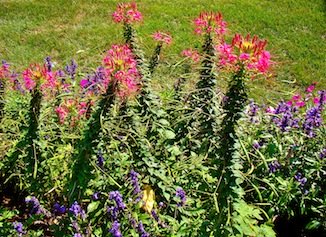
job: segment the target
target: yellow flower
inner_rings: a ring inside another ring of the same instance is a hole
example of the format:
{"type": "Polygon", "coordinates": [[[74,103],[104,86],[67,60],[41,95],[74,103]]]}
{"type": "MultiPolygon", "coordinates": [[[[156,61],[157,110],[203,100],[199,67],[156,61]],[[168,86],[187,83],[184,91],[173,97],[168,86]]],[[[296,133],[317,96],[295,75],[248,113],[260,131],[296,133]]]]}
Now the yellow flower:
{"type": "Polygon", "coordinates": [[[146,212],[151,213],[152,210],[154,206],[155,200],[155,195],[154,191],[149,185],[145,185],[143,192],[143,196],[142,201],[143,201],[143,205],[142,207],[146,212]]]}

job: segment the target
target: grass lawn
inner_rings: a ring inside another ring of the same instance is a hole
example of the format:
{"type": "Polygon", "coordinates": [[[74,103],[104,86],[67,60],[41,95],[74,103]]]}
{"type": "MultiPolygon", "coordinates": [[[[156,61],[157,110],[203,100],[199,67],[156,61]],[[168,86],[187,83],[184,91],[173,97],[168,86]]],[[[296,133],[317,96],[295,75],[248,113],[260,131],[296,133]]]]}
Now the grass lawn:
{"type": "MultiPolygon", "coordinates": [[[[321,0],[307,1],[303,0],[162,0],[143,0],[138,2],[139,8],[144,16],[144,23],[137,27],[145,43],[146,52],[152,52],[150,47],[154,44],[149,35],[157,29],[169,31],[174,36],[174,44],[167,50],[171,56],[172,63],[178,61],[177,57],[184,48],[195,47],[200,47],[201,42],[199,37],[194,36],[191,21],[202,11],[208,10],[221,11],[228,22],[231,34],[238,32],[256,34],[269,40],[269,49],[273,55],[278,67],[275,71],[275,78],[266,82],[253,82],[253,96],[272,99],[290,91],[294,88],[303,88],[314,81],[320,82],[318,88],[326,88],[326,40],[325,1],[321,0]]],[[[101,53],[113,43],[122,42],[122,28],[113,23],[110,16],[119,1],[107,0],[1,0],[0,7],[0,59],[5,59],[13,64],[19,70],[34,62],[41,62],[45,56],[49,55],[62,66],[72,58],[76,59],[78,63],[83,69],[94,67],[100,63],[101,53]]]]}

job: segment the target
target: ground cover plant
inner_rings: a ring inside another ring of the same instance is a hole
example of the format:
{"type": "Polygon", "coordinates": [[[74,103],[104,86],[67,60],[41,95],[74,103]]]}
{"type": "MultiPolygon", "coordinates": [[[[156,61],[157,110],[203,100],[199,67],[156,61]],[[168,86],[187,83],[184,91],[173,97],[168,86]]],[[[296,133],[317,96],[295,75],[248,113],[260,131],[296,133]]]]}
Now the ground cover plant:
{"type": "Polygon", "coordinates": [[[98,55],[100,63],[93,70],[82,71],[74,59],[61,68],[51,57],[46,57],[42,63],[32,64],[18,74],[10,62],[3,61],[0,71],[1,100],[0,180],[1,184],[0,235],[7,236],[211,236],[274,236],[280,232],[278,222],[296,218],[302,218],[297,236],[322,235],[326,227],[325,161],[326,153],[325,128],[323,122],[326,91],[316,89],[319,83],[313,83],[303,92],[299,92],[277,102],[261,105],[248,97],[253,83],[269,79],[277,66],[276,57],[268,49],[268,41],[251,34],[230,34],[227,22],[220,12],[200,12],[192,21],[193,32],[202,45],[196,49],[191,44],[184,48],[180,62],[172,67],[160,62],[171,44],[176,43],[172,34],[156,28],[151,34],[153,50],[148,58],[143,49],[148,47],[138,34],[139,24],[146,24],[147,20],[135,3],[120,3],[112,13],[112,20],[122,32],[119,40],[106,48],[98,55]],[[174,69],[174,89],[168,94],[159,94],[154,88],[157,78],[174,69]]]}

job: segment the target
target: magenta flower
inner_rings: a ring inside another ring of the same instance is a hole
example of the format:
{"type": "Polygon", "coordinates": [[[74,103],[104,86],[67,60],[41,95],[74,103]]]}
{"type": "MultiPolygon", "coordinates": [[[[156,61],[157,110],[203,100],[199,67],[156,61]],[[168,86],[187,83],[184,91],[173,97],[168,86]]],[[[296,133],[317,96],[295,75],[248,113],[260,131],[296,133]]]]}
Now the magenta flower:
{"type": "Polygon", "coordinates": [[[158,31],[159,32],[155,32],[152,36],[154,40],[158,41],[158,42],[163,44],[164,43],[168,45],[170,45],[172,42],[172,38],[170,34],[158,31]]]}
{"type": "Polygon", "coordinates": [[[137,6],[135,2],[131,2],[133,3],[122,3],[118,4],[118,6],[116,10],[112,15],[114,22],[119,23],[128,23],[138,22],[142,21],[143,18],[141,12],[138,11],[137,6]]]}
{"type": "Polygon", "coordinates": [[[228,44],[223,42],[215,46],[215,50],[217,51],[219,58],[218,64],[220,68],[225,69],[230,69],[236,71],[243,68],[252,73],[266,74],[270,68],[271,64],[271,57],[269,52],[265,50],[267,42],[266,40],[260,40],[256,35],[252,38],[248,34],[245,38],[237,33],[232,40],[232,44],[228,44]]]}
{"type": "Polygon", "coordinates": [[[131,50],[128,45],[113,45],[110,50],[107,51],[106,55],[103,60],[104,67],[106,78],[102,83],[105,90],[111,80],[115,80],[117,83],[117,90],[116,92],[119,97],[124,99],[134,94],[138,91],[139,87],[140,74],[138,72],[137,67],[137,63],[131,50]]]}
{"type": "Polygon", "coordinates": [[[200,55],[198,51],[193,49],[186,49],[182,51],[181,55],[185,57],[187,57],[192,60],[192,61],[196,63],[200,61],[200,55]]]}
{"type": "Polygon", "coordinates": [[[312,93],[314,90],[317,83],[315,82],[313,83],[307,87],[306,92],[308,93],[312,93]]]}
{"type": "Polygon", "coordinates": [[[222,14],[219,12],[216,13],[212,12],[202,12],[204,13],[200,13],[200,16],[194,20],[195,28],[195,33],[200,35],[207,34],[214,32],[217,36],[218,38],[222,38],[225,34],[227,30],[226,28],[227,24],[223,19],[222,14]]]}

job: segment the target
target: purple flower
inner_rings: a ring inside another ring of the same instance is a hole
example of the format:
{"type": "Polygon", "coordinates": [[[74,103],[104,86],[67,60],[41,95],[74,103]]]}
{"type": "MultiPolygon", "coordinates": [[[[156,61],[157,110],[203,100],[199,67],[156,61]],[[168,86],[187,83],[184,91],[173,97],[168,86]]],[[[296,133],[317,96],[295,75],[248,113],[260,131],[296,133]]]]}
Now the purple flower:
{"type": "Polygon", "coordinates": [[[268,165],[269,169],[270,174],[271,173],[275,173],[279,168],[280,170],[281,166],[277,160],[275,161],[274,161],[268,165]]]}
{"type": "Polygon", "coordinates": [[[322,110],[320,106],[316,106],[312,108],[307,110],[304,122],[303,121],[303,126],[302,126],[305,133],[310,137],[312,137],[316,135],[314,130],[322,125],[323,121],[322,120],[322,116],[321,114],[322,110]]]}
{"type": "Polygon", "coordinates": [[[62,215],[66,213],[66,207],[63,205],[58,204],[60,203],[55,203],[53,207],[53,210],[54,214],[58,215],[62,215]]]}
{"type": "Polygon", "coordinates": [[[102,168],[103,168],[104,164],[104,158],[102,152],[99,150],[97,154],[97,165],[102,168]]]}
{"type": "Polygon", "coordinates": [[[18,79],[18,74],[14,72],[10,75],[11,81],[13,84],[13,89],[17,91],[20,91],[23,95],[25,92],[18,79]]]}
{"type": "Polygon", "coordinates": [[[48,72],[51,72],[52,70],[53,64],[51,60],[51,58],[52,57],[48,56],[43,60],[45,61],[45,65],[47,69],[48,72]]]}
{"type": "Polygon", "coordinates": [[[275,116],[273,116],[272,121],[280,128],[282,132],[288,131],[292,128],[299,128],[299,121],[300,121],[298,117],[295,117],[295,115],[298,111],[298,108],[294,106],[294,107],[282,101],[282,102],[279,103],[277,107],[274,111],[275,116]]]}
{"type": "Polygon", "coordinates": [[[326,157],[326,148],[325,148],[320,152],[319,156],[321,160],[322,159],[326,157]]]}
{"type": "Polygon", "coordinates": [[[118,218],[119,213],[125,209],[126,207],[126,206],[123,201],[122,196],[119,192],[120,191],[113,191],[109,193],[109,200],[114,201],[116,205],[108,207],[107,210],[108,214],[110,215],[113,220],[117,220],[118,218]]]}
{"type": "Polygon", "coordinates": [[[100,192],[96,192],[92,195],[92,199],[95,200],[99,200],[100,192]]]}
{"type": "Polygon", "coordinates": [[[259,149],[261,146],[259,142],[255,141],[254,141],[252,146],[253,146],[254,149],[259,149]]]}
{"type": "Polygon", "coordinates": [[[135,217],[134,219],[130,213],[128,214],[128,218],[130,225],[134,228],[138,227],[137,226],[137,223],[135,219],[135,217]]]}
{"type": "Polygon", "coordinates": [[[23,229],[23,224],[21,222],[17,222],[17,221],[13,223],[14,230],[17,232],[19,236],[21,236],[26,233],[25,232],[23,229]]]}
{"type": "Polygon", "coordinates": [[[247,115],[249,116],[251,124],[252,123],[257,123],[258,121],[257,114],[259,110],[259,106],[253,101],[251,101],[249,105],[249,110],[248,108],[247,115]]]}
{"type": "Polygon", "coordinates": [[[81,237],[83,236],[79,233],[76,233],[72,236],[75,237],[81,237]]]}
{"type": "Polygon", "coordinates": [[[162,208],[166,205],[162,202],[159,202],[158,206],[160,207],[158,208],[162,208]]]}
{"type": "Polygon", "coordinates": [[[109,230],[109,231],[112,235],[114,237],[122,237],[122,234],[120,230],[120,223],[118,221],[114,221],[110,229],[109,230]]]}
{"type": "Polygon", "coordinates": [[[86,217],[86,213],[85,212],[78,203],[76,200],[71,206],[69,209],[69,210],[76,218],[81,217],[83,219],[87,218],[86,217]]]}
{"type": "Polygon", "coordinates": [[[300,183],[300,187],[303,188],[305,185],[307,181],[307,178],[303,177],[304,176],[300,173],[298,173],[294,176],[296,180],[300,183]]]}
{"type": "Polygon", "coordinates": [[[141,237],[149,237],[150,236],[149,233],[146,232],[143,225],[141,221],[139,221],[138,225],[137,230],[141,237]]]}
{"type": "Polygon", "coordinates": [[[186,201],[186,194],[184,190],[180,187],[179,186],[176,190],[176,197],[180,198],[181,201],[178,204],[177,202],[177,206],[179,206],[180,207],[185,205],[186,201]]]}
{"type": "Polygon", "coordinates": [[[65,68],[66,73],[70,76],[71,80],[74,80],[74,78],[75,80],[76,70],[78,66],[76,62],[72,59],[70,63],[71,64],[68,64],[65,68]]]}
{"type": "Polygon", "coordinates": [[[25,200],[26,204],[30,206],[31,208],[30,214],[43,214],[45,213],[43,208],[41,206],[38,199],[34,196],[29,197],[25,198],[25,200]]]}
{"type": "Polygon", "coordinates": [[[109,199],[115,201],[116,207],[120,210],[122,210],[126,208],[126,206],[123,201],[122,196],[119,191],[113,191],[109,193],[109,199]]]}
{"type": "Polygon", "coordinates": [[[139,173],[138,173],[133,170],[131,170],[130,173],[130,181],[133,187],[133,194],[136,195],[140,193],[141,191],[138,179],[139,173]]]}

